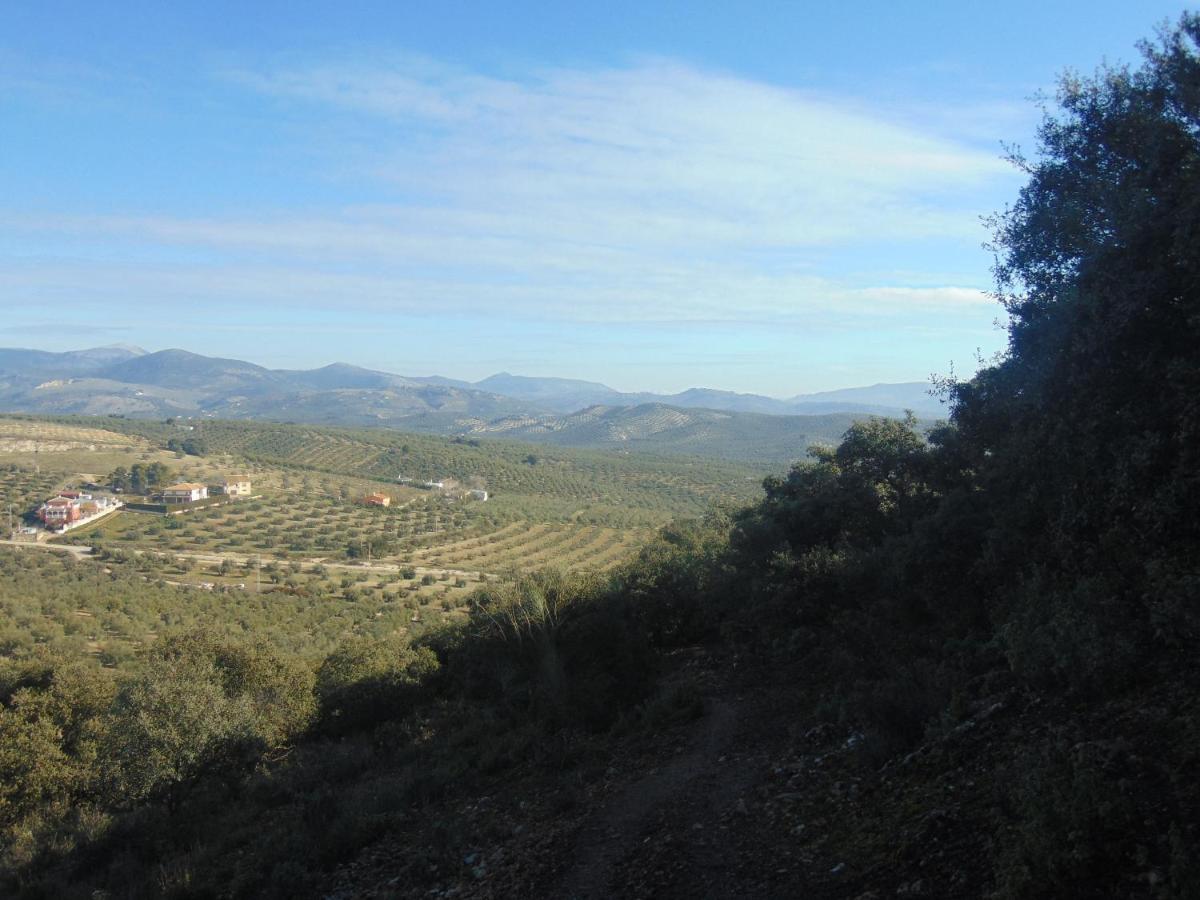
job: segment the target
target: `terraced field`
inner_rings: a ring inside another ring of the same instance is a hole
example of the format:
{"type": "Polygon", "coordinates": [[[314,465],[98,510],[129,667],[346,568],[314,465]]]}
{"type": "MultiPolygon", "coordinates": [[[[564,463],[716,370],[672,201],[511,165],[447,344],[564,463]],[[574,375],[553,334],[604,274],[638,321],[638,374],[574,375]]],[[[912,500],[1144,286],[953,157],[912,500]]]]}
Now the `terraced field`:
{"type": "Polygon", "coordinates": [[[262,564],[285,568],[283,576],[263,582],[265,590],[338,592],[310,570],[355,566],[353,591],[397,598],[452,611],[481,580],[511,571],[553,566],[569,569],[610,569],[629,557],[657,527],[677,517],[702,514],[713,502],[741,502],[758,492],[760,473],[740,465],[607,452],[556,450],[502,441],[455,440],[394,432],[199,420],[191,424],[124,420],[58,420],[46,423],[0,417],[0,432],[48,446],[50,436],[69,446],[36,454],[11,453],[9,469],[0,473],[0,494],[27,511],[57,487],[79,480],[79,472],[100,475],[135,462],[163,461],[174,479],[205,482],[237,471],[251,475],[256,496],[170,516],[126,510],[62,538],[62,542],[92,544],[145,568],[153,563],[167,582],[237,588],[262,564]],[[491,497],[485,502],[466,500],[460,492],[427,491],[396,483],[399,479],[456,479],[462,487],[486,487],[491,497]],[[183,435],[203,446],[203,457],[165,450],[166,443],[183,435]],[[361,496],[381,489],[393,497],[390,508],[364,507],[361,496]]]}
{"type": "Polygon", "coordinates": [[[525,520],[500,524],[487,515],[483,504],[462,501],[452,502],[413,490],[407,500],[385,510],[334,497],[298,498],[281,493],[255,500],[244,500],[170,516],[127,511],[72,533],[69,540],[113,547],[195,554],[254,555],[311,561],[358,559],[494,574],[512,569],[553,565],[568,568],[610,568],[631,553],[650,533],[648,529],[627,529],[572,523],[531,523],[525,520]]]}
{"type": "Polygon", "coordinates": [[[75,539],[150,543],[160,549],[183,551],[228,551],[276,554],[282,557],[342,554],[349,548],[374,540],[386,541],[393,550],[404,537],[444,531],[452,527],[461,527],[467,517],[464,509],[441,506],[420,495],[386,509],[363,507],[349,491],[347,497],[304,494],[299,487],[291,490],[275,487],[259,498],[229,501],[224,505],[192,510],[173,517],[127,511],[90,529],[75,531],[75,539]]]}
{"type": "Polygon", "coordinates": [[[139,463],[162,462],[175,480],[206,482],[234,473],[250,474],[255,496],[173,515],[125,510],[54,540],[50,546],[0,549],[0,655],[30,653],[36,645],[57,645],[115,666],[136,664],[139,649],[166,633],[199,625],[256,635],[295,652],[322,654],[347,638],[419,633],[461,616],[472,592],[512,571],[550,566],[573,570],[609,570],[634,554],[655,528],[676,517],[701,514],[712,502],[739,502],[758,491],[760,473],[743,466],[605,452],[562,451],[500,441],[459,441],[395,433],[247,423],[198,422],[193,425],[106,420],[40,422],[0,416],[0,512],[28,513],[56,489],[139,463]],[[448,478],[489,490],[487,502],[464,499],[461,493],[422,490],[396,483],[399,475],[418,480],[448,478]],[[202,457],[166,450],[167,442],[185,434],[204,444],[202,457]],[[57,544],[93,545],[99,553],[69,558],[53,551],[57,544]],[[360,498],[380,490],[393,497],[389,508],[366,507],[360,498]]]}
{"type": "MultiPolygon", "coordinates": [[[[523,516],[536,520],[580,521],[624,527],[653,527],[677,517],[701,515],[714,502],[746,503],[758,495],[764,470],[748,465],[718,461],[633,454],[622,451],[582,451],[497,440],[453,439],[383,430],[341,429],[232,421],[197,421],[187,435],[206,444],[207,454],[224,453],[272,468],[355,477],[393,485],[402,476],[417,480],[453,478],[466,485],[485,487],[504,508],[504,516],[523,516]]],[[[131,420],[112,420],[111,427],[162,444],[179,435],[178,426],[131,420]]],[[[95,424],[95,420],[84,419],[79,425],[95,424]]]]}
{"type": "Polygon", "coordinates": [[[9,465],[0,467],[0,513],[3,517],[3,528],[7,530],[9,506],[13,508],[14,518],[22,516],[42,502],[46,496],[54,491],[63,477],[61,473],[49,472],[36,473],[24,468],[9,465]]]}
{"type": "Polygon", "coordinates": [[[92,427],[45,422],[14,418],[0,418],[0,453],[43,451],[48,452],[83,449],[94,451],[101,448],[139,449],[148,445],[144,438],[132,438],[128,435],[92,427]]]}
{"type": "Polygon", "coordinates": [[[0,657],[21,657],[47,646],[93,658],[108,666],[136,665],[137,650],[166,633],[200,627],[238,635],[252,634],[289,651],[318,658],[347,638],[415,635],[462,615],[467,596],[482,584],[481,579],[419,570],[411,573],[340,566],[299,567],[272,562],[229,567],[222,573],[214,563],[188,557],[116,550],[102,559],[80,559],[42,549],[17,549],[0,545],[0,657]]]}
{"type": "Polygon", "coordinates": [[[444,542],[410,553],[410,559],[419,564],[493,573],[501,573],[514,568],[529,569],[545,566],[556,566],[566,569],[608,569],[619,563],[634,551],[649,535],[649,531],[573,525],[512,523],[492,532],[444,542]]]}

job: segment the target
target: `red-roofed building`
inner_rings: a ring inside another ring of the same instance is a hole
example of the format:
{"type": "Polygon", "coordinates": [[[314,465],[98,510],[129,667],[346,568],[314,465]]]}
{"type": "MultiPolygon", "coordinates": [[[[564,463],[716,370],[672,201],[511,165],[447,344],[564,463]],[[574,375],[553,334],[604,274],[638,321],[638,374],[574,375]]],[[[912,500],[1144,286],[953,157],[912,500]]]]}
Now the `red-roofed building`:
{"type": "Polygon", "coordinates": [[[78,521],[82,515],[78,502],[71,498],[59,496],[47,501],[38,511],[39,516],[48,527],[59,527],[78,521]]]}
{"type": "Polygon", "coordinates": [[[179,503],[194,502],[208,497],[208,490],[205,484],[183,482],[167,487],[163,492],[164,503],[179,503]]]}

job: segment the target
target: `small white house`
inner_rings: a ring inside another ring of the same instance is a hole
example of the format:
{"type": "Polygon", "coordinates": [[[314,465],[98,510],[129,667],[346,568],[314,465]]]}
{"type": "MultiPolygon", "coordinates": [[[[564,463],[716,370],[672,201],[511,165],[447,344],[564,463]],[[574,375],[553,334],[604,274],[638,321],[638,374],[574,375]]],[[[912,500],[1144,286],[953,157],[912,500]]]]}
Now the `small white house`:
{"type": "Polygon", "coordinates": [[[482,489],[471,489],[468,493],[471,498],[480,501],[487,501],[489,496],[487,491],[482,489]]]}
{"type": "Polygon", "coordinates": [[[245,475],[234,475],[226,478],[219,482],[216,486],[218,493],[233,497],[250,496],[252,489],[251,479],[245,475]]]}
{"type": "Polygon", "coordinates": [[[163,499],[166,504],[175,503],[194,502],[208,497],[208,489],[206,485],[197,483],[180,483],[167,487],[163,492],[163,499]]]}

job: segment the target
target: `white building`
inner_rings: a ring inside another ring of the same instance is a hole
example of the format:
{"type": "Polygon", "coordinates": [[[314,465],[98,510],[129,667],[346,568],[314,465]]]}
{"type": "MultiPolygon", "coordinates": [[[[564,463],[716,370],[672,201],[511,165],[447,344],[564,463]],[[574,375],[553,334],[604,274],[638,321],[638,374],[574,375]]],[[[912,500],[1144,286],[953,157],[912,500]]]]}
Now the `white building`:
{"type": "Polygon", "coordinates": [[[208,497],[208,490],[206,485],[195,483],[179,483],[166,488],[163,492],[164,503],[175,503],[194,502],[208,497]]]}
{"type": "Polygon", "coordinates": [[[246,496],[251,496],[251,480],[249,476],[245,475],[234,475],[226,478],[216,484],[217,492],[231,497],[246,496]]]}

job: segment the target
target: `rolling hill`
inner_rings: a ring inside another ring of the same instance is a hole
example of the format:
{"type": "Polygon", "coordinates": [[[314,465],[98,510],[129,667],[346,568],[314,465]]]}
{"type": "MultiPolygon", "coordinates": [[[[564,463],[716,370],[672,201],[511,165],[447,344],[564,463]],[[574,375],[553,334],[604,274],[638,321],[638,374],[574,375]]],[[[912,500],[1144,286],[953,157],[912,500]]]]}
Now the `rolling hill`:
{"type": "Polygon", "coordinates": [[[809,443],[834,443],[854,418],[869,414],[898,415],[907,407],[930,419],[940,414],[940,405],[927,396],[924,383],[877,386],[783,399],[698,388],[671,395],[619,392],[599,383],[560,378],[538,378],[501,373],[471,384],[437,376],[414,378],[338,363],[311,370],[273,370],[243,360],[209,357],[174,348],[150,353],[128,346],[57,353],[20,349],[0,349],[0,410],[57,415],[113,415],[137,418],[213,418],[379,427],[452,436],[484,435],[564,446],[701,456],[777,464],[799,459],[809,443]]]}
{"type": "Polygon", "coordinates": [[[596,448],[616,448],[639,452],[688,454],[764,463],[787,463],[802,458],[807,447],[815,443],[835,444],[855,418],[845,413],[816,416],[779,416],[700,409],[685,409],[657,403],[629,407],[593,406],[565,416],[530,416],[501,418],[487,422],[463,423],[464,433],[512,438],[562,446],[596,448]]]}
{"type": "Polygon", "coordinates": [[[819,393],[799,395],[786,399],[707,388],[692,388],[673,394],[642,392],[620,392],[600,383],[561,378],[518,376],[504,372],[468,385],[459,384],[527,401],[554,412],[568,413],[590,406],[638,406],[646,404],[662,404],[676,407],[789,416],[814,414],[847,413],[899,416],[908,408],[924,418],[940,418],[946,415],[944,403],[929,394],[929,382],[911,382],[851,388],[819,393]]]}

